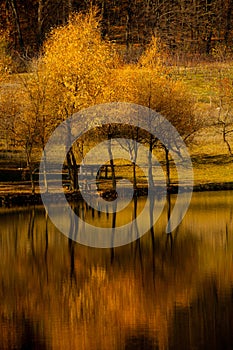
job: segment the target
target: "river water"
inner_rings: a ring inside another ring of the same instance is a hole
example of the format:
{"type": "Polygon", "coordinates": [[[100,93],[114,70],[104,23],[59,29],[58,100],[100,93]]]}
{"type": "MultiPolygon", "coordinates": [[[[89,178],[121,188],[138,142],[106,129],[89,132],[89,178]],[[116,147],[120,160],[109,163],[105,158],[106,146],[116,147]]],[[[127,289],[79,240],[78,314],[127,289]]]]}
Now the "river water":
{"type": "MultiPolygon", "coordinates": [[[[166,208],[152,230],[139,239],[127,245],[111,249],[90,248],[70,240],[58,231],[46,215],[43,206],[18,208],[0,208],[0,254],[1,258],[0,281],[0,349],[74,349],[83,350],[184,349],[233,349],[233,192],[216,192],[194,193],[188,212],[178,229],[171,235],[166,235],[167,212],[166,208]]],[[[111,225],[111,215],[102,215],[85,207],[83,202],[76,204],[88,221],[100,226],[104,223],[107,226],[111,225]]],[[[137,212],[143,207],[145,199],[140,197],[137,201],[137,212]]],[[[117,219],[121,224],[128,215],[125,211],[123,219],[119,214],[117,219]]],[[[132,217],[133,209],[129,206],[128,218],[132,217]]]]}

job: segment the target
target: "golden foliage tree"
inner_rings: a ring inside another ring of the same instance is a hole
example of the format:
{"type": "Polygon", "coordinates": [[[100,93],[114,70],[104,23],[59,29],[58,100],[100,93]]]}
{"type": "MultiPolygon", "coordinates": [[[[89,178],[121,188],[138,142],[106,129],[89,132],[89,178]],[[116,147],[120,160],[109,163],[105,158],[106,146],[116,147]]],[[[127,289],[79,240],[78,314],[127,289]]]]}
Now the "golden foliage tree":
{"type": "MultiPolygon", "coordinates": [[[[46,76],[47,86],[47,94],[49,97],[49,109],[53,115],[50,117],[56,116],[58,122],[66,119],[76,112],[82,109],[108,100],[109,93],[108,91],[110,72],[113,68],[117,66],[119,59],[112,45],[102,40],[97,16],[95,10],[91,10],[87,15],[77,14],[72,17],[67,25],[56,28],[51,33],[44,46],[44,50],[40,65],[41,69],[40,74],[46,76]]],[[[74,154],[71,148],[67,154],[67,164],[69,169],[71,180],[71,187],[76,190],[77,166],[74,154]]]]}
{"type": "MultiPolygon", "coordinates": [[[[186,140],[198,129],[199,125],[195,115],[195,105],[193,97],[184,84],[180,81],[175,80],[166,64],[168,56],[156,38],[152,38],[151,42],[139,60],[138,64],[131,66],[131,71],[128,67],[125,71],[128,83],[127,87],[130,92],[125,98],[133,99],[133,102],[150,108],[161,114],[164,117],[175,127],[182,137],[186,140]]],[[[158,140],[153,135],[149,135],[144,141],[148,144],[151,152],[158,144],[158,140]]],[[[167,183],[170,184],[170,177],[168,149],[164,146],[166,159],[167,183]]],[[[148,159],[149,171],[148,176],[151,183],[153,183],[151,171],[151,159],[148,159]]]]}
{"type": "Polygon", "coordinates": [[[50,89],[49,93],[53,98],[55,102],[54,111],[63,119],[68,117],[76,111],[95,104],[104,100],[104,93],[109,81],[109,71],[115,67],[119,59],[112,45],[102,40],[96,13],[91,11],[85,16],[81,14],[74,15],[66,26],[59,27],[53,30],[44,47],[44,54],[43,58],[44,72],[49,78],[50,89]]]}

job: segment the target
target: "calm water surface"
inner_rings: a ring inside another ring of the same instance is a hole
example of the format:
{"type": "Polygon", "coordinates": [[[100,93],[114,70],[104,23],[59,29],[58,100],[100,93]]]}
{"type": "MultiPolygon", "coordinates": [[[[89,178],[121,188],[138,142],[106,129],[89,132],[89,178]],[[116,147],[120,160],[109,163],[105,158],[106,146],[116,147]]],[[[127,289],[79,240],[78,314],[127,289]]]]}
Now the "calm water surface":
{"type": "MultiPolygon", "coordinates": [[[[113,249],[96,249],[83,246],[70,240],[58,231],[48,219],[42,206],[33,208],[0,209],[0,252],[1,258],[0,281],[0,349],[75,349],[82,350],[181,349],[233,349],[233,192],[195,193],[188,212],[178,230],[171,235],[166,235],[167,211],[165,210],[153,229],[139,240],[125,246],[113,249]]],[[[90,210],[82,203],[77,203],[78,210],[87,221],[102,225],[111,226],[112,219],[111,215],[101,214],[90,210]]],[[[145,199],[140,199],[124,212],[124,217],[118,215],[117,220],[121,223],[130,219],[143,208],[145,199]]]]}

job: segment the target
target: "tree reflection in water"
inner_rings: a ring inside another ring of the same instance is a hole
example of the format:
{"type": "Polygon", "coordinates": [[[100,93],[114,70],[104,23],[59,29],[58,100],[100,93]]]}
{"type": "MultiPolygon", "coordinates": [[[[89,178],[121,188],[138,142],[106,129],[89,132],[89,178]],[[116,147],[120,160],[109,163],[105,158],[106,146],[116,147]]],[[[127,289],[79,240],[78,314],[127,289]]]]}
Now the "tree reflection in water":
{"type": "MultiPolygon", "coordinates": [[[[138,240],[125,246],[112,249],[96,249],[83,246],[67,238],[58,232],[47,217],[42,207],[9,209],[0,209],[1,234],[0,239],[1,266],[0,273],[0,349],[81,349],[85,350],[165,349],[233,349],[232,322],[233,308],[232,212],[233,202],[231,193],[217,194],[216,202],[212,194],[195,194],[188,213],[179,229],[179,233],[168,236],[164,233],[167,222],[167,213],[166,208],[160,219],[149,232],[138,240]]],[[[114,226],[127,219],[108,213],[98,214],[82,203],[77,203],[73,209],[87,220],[114,226]]],[[[127,214],[131,219],[142,210],[144,198],[132,201],[127,214]]],[[[153,204],[150,202],[148,220],[152,220],[153,204]]],[[[77,225],[74,221],[72,234],[76,234],[77,225]]],[[[171,208],[174,200],[172,196],[171,208]]]]}
{"type": "Polygon", "coordinates": [[[139,350],[143,349],[152,350],[156,349],[153,338],[151,338],[143,334],[142,333],[141,335],[139,330],[135,335],[131,335],[130,337],[126,337],[124,350],[139,350]]]}

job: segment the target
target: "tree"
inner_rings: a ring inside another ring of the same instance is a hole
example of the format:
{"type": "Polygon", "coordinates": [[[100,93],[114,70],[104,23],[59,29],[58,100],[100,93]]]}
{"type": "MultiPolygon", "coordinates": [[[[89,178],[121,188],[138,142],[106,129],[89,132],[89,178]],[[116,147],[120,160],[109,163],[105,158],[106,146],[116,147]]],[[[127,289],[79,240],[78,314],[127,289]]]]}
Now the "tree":
{"type": "Polygon", "coordinates": [[[0,81],[4,78],[5,78],[11,73],[12,63],[12,59],[9,53],[9,33],[6,31],[0,30],[0,73],[1,77],[0,81]]]}
{"type": "MultiPolygon", "coordinates": [[[[137,80],[138,92],[138,103],[146,106],[154,110],[159,113],[169,121],[173,125],[184,140],[186,140],[199,128],[199,123],[195,116],[194,99],[192,95],[187,89],[182,82],[174,80],[169,70],[164,63],[166,60],[167,55],[163,50],[161,46],[155,38],[152,38],[152,40],[144,54],[141,57],[138,64],[138,71],[139,75],[137,80]]],[[[151,135],[148,135],[146,142],[148,143],[150,151],[148,160],[149,164],[149,179],[153,182],[151,178],[151,160],[150,155],[154,148],[158,146],[159,143],[157,139],[151,135]]],[[[169,149],[164,145],[161,146],[164,148],[166,165],[167,187],[170,187],[169,149]]],[[[179,152],[179,149],[173,151],[179,152]]]]}
{"type": "Polygon", "coordinates": [[[25,51],[25,47],[22,33],[20,20],[19,17],[18,8],[15,0],[9,0],[9,2],[12,12],[15,23],[16,30],[17,30],[19,45],[22,52],[23,54],[25,51]]]}
{"type": "Polygon", "coordinates": [[[34,127],[36,129],[33,135],[34,139],[33,144],[38,150],[42,151],[42,155],[43,169],[45,190],[48,190],[47,178],[46,169],[46,157],[45,146],[47,142],[49,137],[58,124],[54,114],[50,112],[51,101],[48,92],[47,94],[48,85],[47,76],[42,73],[41,68],[41,64],[40,60],[31,63],[31,72],[23,77],[21,79],[22,86],[22,90],[24,94],[25,106],[26,111],[23,112],[27,114],[27,122],[35,122],[34,127]]]}
{"type": "Polygon", "coordinates": [[[232,80],[226,77],[222,77],[219,81],[218,88],[219,91],[217,103],[217,123],[216,123],[220,128],[223,140],[223,141],[227,147],[228,151],[231,156],[233,156],[232,145],[231,146],[232,141],[233,129],[233,100],[232,95],[233,91],[232,86],[232,80]]]}
{"type": "Polygon", "coordinates": [[[11,84],[5,92],[5,96],[2,96],[1,113],[1,121],[2,127],[6,134],[8,141],[6,146],[8,150],[10,143],[13,148],[17,147],[17,149],[23,149],[25,155],[27,167],[30,175],[32,195],[35,193],[34,170],[34,155],[35,147],[38,141],[38,128],[39,126],[37,117],[32,118],[32,115],[27,102],[27,98],[22,90],[19,90],[18,87],[11,84]]]}
{"type": "MultiPolygon", "coordinates": [[[[99,21],[96,16],[96,12],[93,10],[85,16],[81,14],[74,15],[67,25],[54,29],[44,45],[44,54],[41,63],[43,68],[40,74],[45,75],[48,83],[47,93],[51,102],[50,107],[53,114],[57,116],[57,121],[63,121],[70,117],[73,113],[85,108],[105,101],[109,95],[109,87],[108,87],[110,72],[117,65],[119,60],[112,45],[102,40],[99,25],[99,21]]],[[[75,162],[75,158],[72,147],[68,152],[67,163],[72,181],[72,188],[76,190],[76,181],[74,180],[77,174],[77,166],[75,162]]],[[[67,129],[69,138],[69,132],[67,129]]]]}
{"type": "Polygon", "coordinates": [[[48,113],[50,105],[46,89],[47,86],[46,77],[40,74],[40,69],[37,64],[31,72],[23,76],[19,76],[18,81],[13,83],[8,79],[7,83],[2,85],[0,110],[1,114],[1,127],[4,133],[6,142],[6,148],[9,149],[10,145],[24,150],[27,166],[30,176],[31,181],[32,193],[35,191],[34,172],[38,166],[39,154],[42,150],[44,166],[44,173],[45,185],[46,183],[46,155],[44,149],[49,136],[56,126],[56,121],[53,117],[53,114],[48,113]]]}
{"type": "MultiPolygon", "coordinates": [[[[122,68],[112,72],[114,79],[111,79],[111,94],[108,99],[112,101],[132,102],[152,109],[159,113],[164,117],[168,119],[177,130],[183,139],[187,141],[197,131],[200,126],[200,120],[197,119],[195,113],[195,105],[193,96],[182,82],[173,79],[172,73],[166,65],[168,55],[164,49],[163,45],[154,37],[149,45],[136,64],[124,64],[122,68]]],[[[152,166],[152,153],[154,149],[160,145],[159,140],[150,133],[138,134],[137,129],[131,130],[130,138],[143,143],[147,145],[149,149],[148,156],[148,178],[149,182],[153,187],[152,166]]],[[[166,163],[167,185],[170,186],[170,180],[169,153],[167,148],[163,145],[166,163]]],[[[153,119],[150,124],[153,125],[153,119]]],[[[180,152],[177,148],[175,151],[180,152]]]]}

